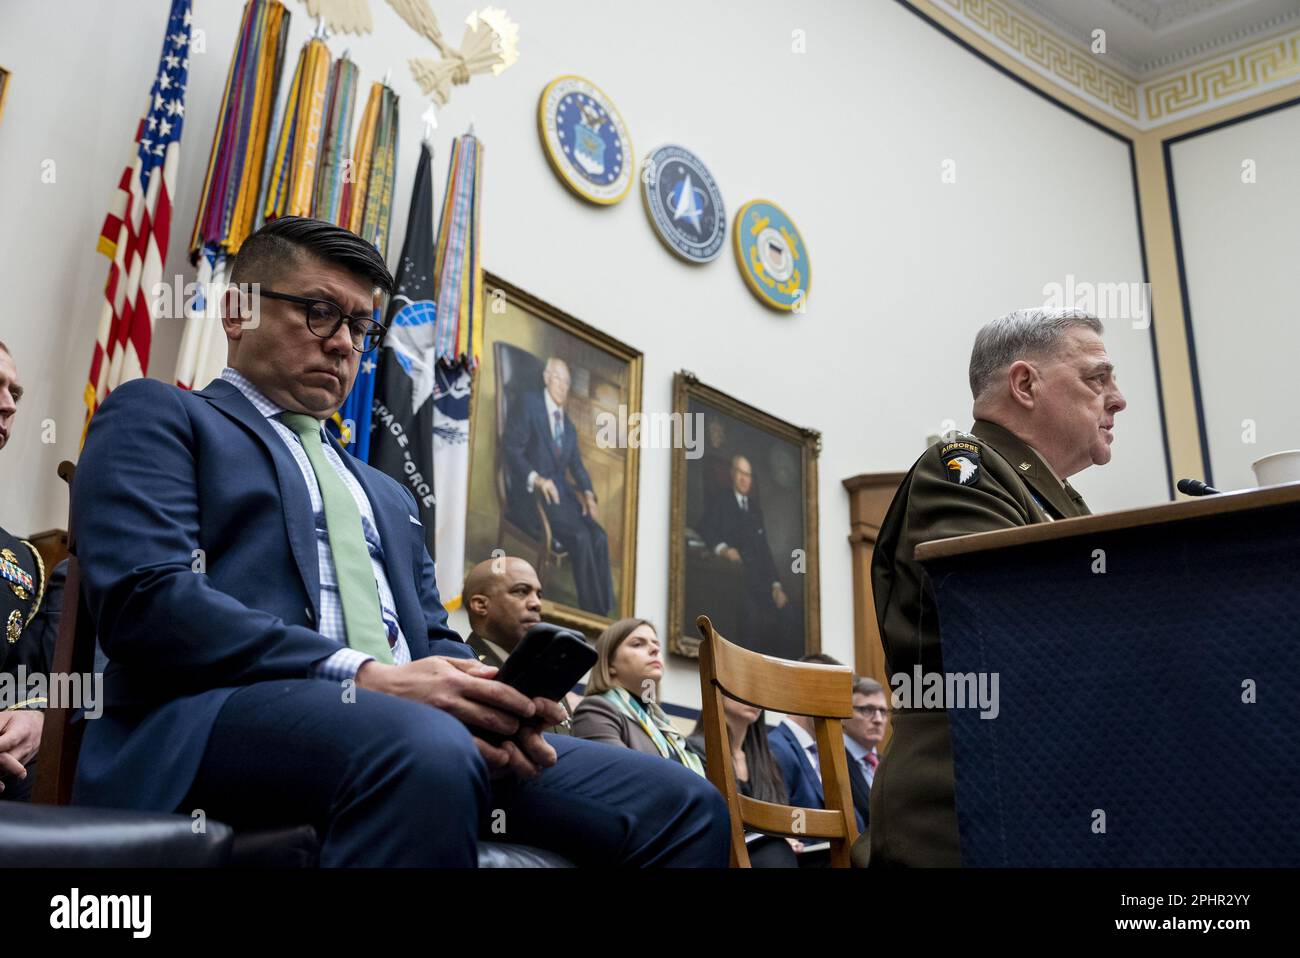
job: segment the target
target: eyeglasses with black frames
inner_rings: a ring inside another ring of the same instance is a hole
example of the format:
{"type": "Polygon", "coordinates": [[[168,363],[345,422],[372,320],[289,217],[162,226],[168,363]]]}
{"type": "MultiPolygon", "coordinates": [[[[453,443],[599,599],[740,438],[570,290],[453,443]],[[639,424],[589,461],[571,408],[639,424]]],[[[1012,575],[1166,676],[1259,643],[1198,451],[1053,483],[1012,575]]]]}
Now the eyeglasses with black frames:
{"type": "Polygon", "coordinates": [[[330,301],[313,299],[261,289],[260,296],[290,302],[304,307],[308,329],[316,336],[327,340],[333,337],[343,323],[347,323],[354,350],[360,353],[370,352],[379,346],[388,328],[370,317],[346,316],[338,306],[330,301]]]}

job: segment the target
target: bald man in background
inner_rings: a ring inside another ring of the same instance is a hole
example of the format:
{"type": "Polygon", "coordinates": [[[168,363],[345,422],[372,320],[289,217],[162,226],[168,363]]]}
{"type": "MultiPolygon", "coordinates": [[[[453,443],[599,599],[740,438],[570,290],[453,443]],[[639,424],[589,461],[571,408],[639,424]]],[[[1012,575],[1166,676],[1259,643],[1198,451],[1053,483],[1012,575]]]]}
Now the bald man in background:
{"type": "MultiPolygon", "coordinates": [[[[467,576],[463,591],[464,605],[472,631],[466,640],[480,662],[500,669],[530,629],[541,622],[541,585],[535,570],[527,561],[514,557],[498,557],[478,563],[467,576]]],[[[570,734],[570,720],[580,698],[570,691],[561,702],[567,714],[565,722],[548,730],[558,734],[570,734]]]]}

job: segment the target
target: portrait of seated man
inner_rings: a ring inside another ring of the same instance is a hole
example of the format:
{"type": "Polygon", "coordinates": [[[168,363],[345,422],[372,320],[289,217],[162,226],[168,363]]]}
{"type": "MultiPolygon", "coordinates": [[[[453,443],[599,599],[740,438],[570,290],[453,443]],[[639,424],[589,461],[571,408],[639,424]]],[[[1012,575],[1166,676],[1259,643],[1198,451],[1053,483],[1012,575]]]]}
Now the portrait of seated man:
{"type": "Polygon", "coordinates": [[[614,593],[607,533],[600,523],[600,506],[580,453],[576,428],[565,409],[571,383],[570,369],[565,361],[552,355],[546,362],[539,389],[522,391],[506,422],[501,448],[512,476],[507,507],[510,520],[538,535],[541,531],[534,502],[539,489],[556,550],[570,554],[579,607],[586,611],[608,616],[614,607],[614,593]]]}
{"type": "Polygon", "coordinates": [[[737,641],[748,648],[768,654],[779,654],[784,645],[782,639],[797,631],[788,594],[782,584],[767,535],[762,508],[755,495],[753,468],[745,455],[733,455],[730,465],[731,486],[727,493],[714,496],[706,502],[704,511],[694,529],[711,553],[739,569],[741,587],[721,600],[733,606],[737,641]]]}

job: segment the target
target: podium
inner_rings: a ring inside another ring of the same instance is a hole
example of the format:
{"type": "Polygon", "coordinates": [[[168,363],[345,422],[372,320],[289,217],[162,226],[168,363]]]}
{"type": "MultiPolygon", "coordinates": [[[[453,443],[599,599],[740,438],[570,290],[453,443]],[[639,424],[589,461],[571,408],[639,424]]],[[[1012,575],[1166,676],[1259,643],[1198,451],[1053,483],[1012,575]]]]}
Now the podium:
{"type": "Polygon", "coordinates": [[[945,674],[982,674],[997,710],[948,702],[962,860],[966,866],[1199,867],[1300,867],[1300,482],[1285,485],[924,543],[915,552],[935,587],[945,674]]]}

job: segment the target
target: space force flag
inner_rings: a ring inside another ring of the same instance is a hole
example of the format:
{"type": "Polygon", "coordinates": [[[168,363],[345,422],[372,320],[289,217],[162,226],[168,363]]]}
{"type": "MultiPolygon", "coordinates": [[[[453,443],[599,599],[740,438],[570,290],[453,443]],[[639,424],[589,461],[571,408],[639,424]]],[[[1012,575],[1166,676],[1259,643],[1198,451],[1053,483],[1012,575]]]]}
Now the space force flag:
{"type": "Polygon", "coordinates": [[[381,346],[373,400],[373,430],[370,437],[369,462],[408,488],[417,502],[430,555],[436,557],[435,500],[433,482],[433,400],[435,380],[434,337],[435,317],[433,202],[430,147],[422,143],[416,172],[406,232],[387,318],[388,331],[381,346]]]}

